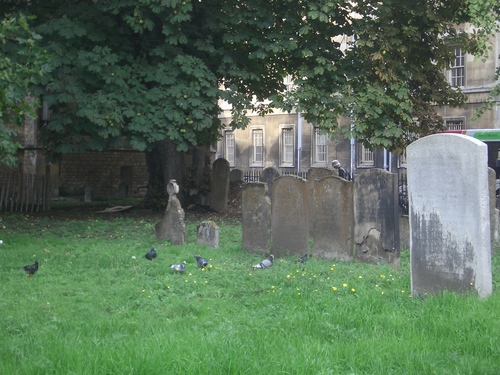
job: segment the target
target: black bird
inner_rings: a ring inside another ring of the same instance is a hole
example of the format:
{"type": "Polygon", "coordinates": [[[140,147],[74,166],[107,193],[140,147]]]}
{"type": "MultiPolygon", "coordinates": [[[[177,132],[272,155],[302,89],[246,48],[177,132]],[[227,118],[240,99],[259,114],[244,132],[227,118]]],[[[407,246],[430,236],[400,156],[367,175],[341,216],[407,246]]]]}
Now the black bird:
{"type": "Polygon", "coordinates": [[[203,269],[204,268],[208,266],[208,260],[196,254],[194,256],[195,260],[196,259],[198,267],[203,269]]]}
{"type": "Polygon", "coordinates": [[[37,261],[36,260],[34,264],[27,265],[23,267],[20,269],[26,271],[29,275],[29,277],[32,277],[37,271],[39,266],[39,262],[37,261]]]}
{"type": "Polygon", "coordinates": [[[295,261],[295,263],[300,262],[298,263],[303,263],[303,265],[307,261],[309,256],[308,255],[306,252],[304,255],[295,261]]]}
{"type": "Polygon", "coordinates": [[[144,257],[149,260],[152,260],[157,257],[156,249],[154,248],[153,248],[147,253],[146,253],[144,257]]]}

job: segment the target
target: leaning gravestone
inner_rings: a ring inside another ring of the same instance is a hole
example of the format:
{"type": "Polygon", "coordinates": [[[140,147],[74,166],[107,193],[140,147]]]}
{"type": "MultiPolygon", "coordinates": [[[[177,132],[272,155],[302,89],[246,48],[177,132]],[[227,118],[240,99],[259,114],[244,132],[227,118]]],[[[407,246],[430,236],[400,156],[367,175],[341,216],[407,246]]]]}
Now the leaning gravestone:
{"type": "Polygon", "coordinates": [[[185,215],[180,202],[176,195],[179,191],[179,187],[175,180],[171,180],[167,186],[167,193],[170,195],[165,213],[161,221],[155,225],[156,237],[158,241],[169,239],[173,245],[186,244],[186,232],[184,220],[185,215]]]}
{"type": "Polygon", "coordinates": [[[215,248],[219,248],[219,229],[216,223],[212,221],[204,221],[200,223],[197,229],[197,245],[207,245],[215,248]]]}
{"type": "Polygon", "coordinates": [[[271,228],[272,236],[273,253],[275,256],[292,254],[301,255],[309,251],[308,241],[309,237],[309,194],[307,181],[299,177],[293,176],[281,176],[273,181],[272,190],[271,228]]]}
{"type": "Polygon", "coordinates": [[[460,292],[475,291],[481,298],[492,294],[491,247],[490,216],[487,156],[487,146],[482,142],[464,135],[450,134],[438,134],[425,137],[416,141],[407,147],[407,168],[409,195],[410,244],[411,258],[411,286],[413,295],[421,295],[448,290],[460,292]]]}
{"type": "Polygon", "coordinates": [[[356,179],[354,181],[354,250],[355,258],[362,262],[377,264],[384,262],[391,264],[395,268],[399,267],[400,259],[400,245],[399,236],[398,175],[382,169],[372,168],[370,169],[358,170],[356,179]]]}
{"type": "Polygon", "coordinates": [[[311,198],[311,227],[315,228],[312,235],[313,241],[312,255],[319,257],[341,261],[348,261],[352,259],[353,255],[353,232],[354,228],[353,197],[353,184],[337,176],[333,176],[330,170],[330,176],[315,181],[314,194],[311,198]]]}
{"type": "Polygon", "coordinates": [[[271,245],[271,203],[270,199],[267,195],[267,184],[260,182],[244,183],[242,186],[242,246],[244,250],[252,252],[264,253],[268,253],[271,245]]]}
{"type": "Polygon", "coordinates": [[[266,167],[262,172],[260,176],[259,181],[262,182],[267,183],[268,187],[267,193],[266,193],[270,198],[272,195],[272,189],[273,181],[280,176],[279,172],[276,168],[272,167],[266,167]]]}
{"type": "Polygon", "coordinates": [[[211,191],[210,200],[211,198],[210,208],[215,211],[220,212],[227,210],[230,181],[230,170],[229,163],[225,158],[220,158],[215,160],[212,167],[211,191]]]}

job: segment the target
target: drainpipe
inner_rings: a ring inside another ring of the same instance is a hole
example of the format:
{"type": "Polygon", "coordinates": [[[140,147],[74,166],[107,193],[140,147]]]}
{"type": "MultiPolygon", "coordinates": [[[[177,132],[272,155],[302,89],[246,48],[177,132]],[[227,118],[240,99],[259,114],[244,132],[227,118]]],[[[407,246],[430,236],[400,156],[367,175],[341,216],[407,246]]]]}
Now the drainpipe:
{"type": "Polygon", "coordinates": [[[298,112],[298,116],[297,145],[297,174],[300,174],[301,163],[301,159],[302,139],[302,117],[301,112],[298,112]]]}
{"type": "Polygon", "coordinates": [[[388,171],[387,158],[387,149],[384,148],[384,154],[383,152],[384,157],[383,166],[384,170],[388,171]]]}
{"type": "Polygon", "coordinates": [[[355,140],[352,135],[353,134],[354,126],[353,117],[351,113],[351,126],[350,124],[351,130],[350,149],[350,170],[351,176],[354,180],[354,174],[355,174],[354,170],[355,166],[355,155],[356,157],[355,148],[355,140]]]}

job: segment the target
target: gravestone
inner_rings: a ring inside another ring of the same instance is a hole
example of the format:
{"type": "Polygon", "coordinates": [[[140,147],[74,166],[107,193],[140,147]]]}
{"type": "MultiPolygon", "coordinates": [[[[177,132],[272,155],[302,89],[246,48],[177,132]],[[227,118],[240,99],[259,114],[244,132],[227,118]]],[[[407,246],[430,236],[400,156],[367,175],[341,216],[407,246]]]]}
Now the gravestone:
{"type": "Polygon", "coordinates": [[[171,180],[167,186],[167,192],[169,197],[165,213],[161,221],[155,225],[156,239],[159,241],[169,239],[173,245],[185,244],[187,240],[184,219],[185,215],[180,202],[176,195],[179,191],[179,187],[175,180],[171,180]]]}
{"type": "Polygon", "coordinates": [[[273,255],[277,256],[291,254],[302,255],[309,251],[309,192],[307,181],[299,177],[293,176],[281,176],[274,180],[272,184],[271,215],[271,223],[273,255]]]}
{"type": "Polygon", "coordinates": [[[307,179],[309,187],[310,198],[311,205],[309,235],[313,238],[314,234],[315,225],[313,225],[313,218],[315,214],[315,210],[312,203],[315,195],[315,186],[316,180],[318,180],[326,177],[333,176],[333,171],[329,169],[325,168],[309,168],[307,172],[307,179]]]}
{"type": "Polygon", "coordinates": [[[352,259],[353,253],[353,232],[354,228],[353,197],[353,183],[332,175],[330,170],[330,176],[315,181],[314,194],[311,201],[311,221],[314,231],[312,235],[313,241],[312,254],[319,257],[341,261],[348,261],[352,259]]]}
{"type": "Polygon", "coordinates": [[[460,292],[475,291],[480,297],[486,297],[492,293],[490,210],[487,159],[487,145],[471,137],[455,134],[438,134],[421,138],[407,147],[407,170],[408,174],[411,266],[411,286],[413,295],[421,295],[449,290],[460,292]]]}
{"type": "Polygon", "coordinates": [[[489,178],[489,183],[490,205],[490,218],[491,242],[491,246],[492,256],[495,252],[495,245],[498,241],[499,233],[498,234],[499,218],[499,211],[496,207],[496,172],[492,168],[488,168],[489,178]]]}
{"type": "Polygon", "coordinates": [[[398,175],[379,168],[358,169],[357,176],[353,183],[354,187],[354,252],[356,259],[362,262],[375,264],[388,263],[395,268],[399,267],[400,257],[399,222],[399,202],[398,175]]]}
{"type": "Polygon", "coordinates": [[[268,189],[266,194],[270,197],[272,196],[272,189],[273,181],[280,176],[279,172],[276,168],[272,167],[266,167],[262,172],[258,181],[266,183],[268,185],[268,189]]]}
{"type": "Polygon", "coordinates": [[[230,173],[230,179],[231,183],[233,181],[242,182],[243,180],[243,171],[239,169],[232,169],[230,173]]]}
{"type": "Polygon", "coordinates": [[[207,245],[215,248],[219,248],[219,229],[216,223],[212,221],[204,221],[200,223],[197,229],[197,245],[207,245]]]}
{"type": "Polygon", "coordinates": [[[269,197],[266,193],[268,188],[266,183],[258,182],[252,183],[244,183],[242,186],[242,248],[247,251],[262,253],[268,253],[271,245],[271,201],[269,197]]]}
{"type": "Polygon", "coordinates": [[[226,210],[228,205],[228,198],[230,182],[229,176],[230,172],[229,162],[225,158],[220,158],[215,160],[212,167],[211,191],[210,198],[210,208],[217,212],[222,212],[226,210]]]}

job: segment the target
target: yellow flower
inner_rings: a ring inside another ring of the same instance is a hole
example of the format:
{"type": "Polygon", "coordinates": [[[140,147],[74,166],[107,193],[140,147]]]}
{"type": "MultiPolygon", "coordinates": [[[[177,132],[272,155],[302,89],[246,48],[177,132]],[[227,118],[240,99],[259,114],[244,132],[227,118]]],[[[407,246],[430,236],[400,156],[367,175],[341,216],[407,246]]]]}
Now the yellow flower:
{"type": "Polygon", "coordinates": [[[185,282],[187,283],[188,281],[186,278],[185,282]]]}
{"type": "Polygon", "coordinates": [[[333,291],[337,291],[337,287],[332,287],[333,291]]]}
{"type": "Polygon", "coordinates": [[[360,276],[358,276],[359,279],[363,279],[362,278],[361,274],[360,276]]]}
{"type": "Polygon", "coordinates": [[[387,277],[384,275],[380,275],[380,278],[384,279],[387,277]]]}
{"type": "Polygon", "coordinates": [[[384,293],[386,292],[381,292],[382,295],[386,294],[384,293]]]}
{"type": "Polygon", "coordinates": [[[331,271],[335,271],[334,270],[333,266],[332,268],[330,268],[331,271]]]}
{"type": "Polygon", "coordinates": [[[354,292],[355,292],[355,288],[352,288],[351,291],[354,292]]]}
{"type": "Polygon", "coordinates": [[[208,284],[208,281],[205,280],[204,283],[207,284],[208,284]]]}
{"type": "Polygon", "coordinates": [[[348,285],[349,284],[345,283],[344,282],[343,287],[347,287],[348,285]]]}
{"type": "Polygon", "coordinates": [[[191,272],[190,274],[189,272],[188,276],[192,276],[191,272]]]}
{"type": "Polygon", "coordinates": [[[374,286],[377,288],[380,286],[377,284],[374,286]]]}
{"type": "Polygon", "coordinates": [[[401,293],[405,293],[405,291],[403,290],[401,290],[401,293]]]}
{"type": "Polygon", "coordinates": [[[192,282],[195,284],[198,282],[195,280],[192,282]]]}

